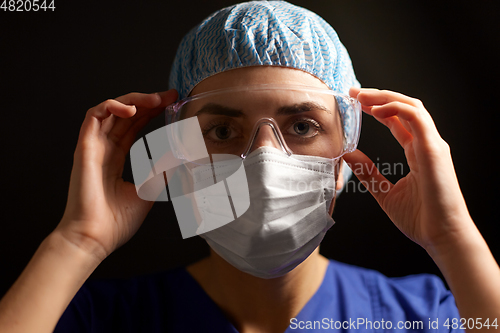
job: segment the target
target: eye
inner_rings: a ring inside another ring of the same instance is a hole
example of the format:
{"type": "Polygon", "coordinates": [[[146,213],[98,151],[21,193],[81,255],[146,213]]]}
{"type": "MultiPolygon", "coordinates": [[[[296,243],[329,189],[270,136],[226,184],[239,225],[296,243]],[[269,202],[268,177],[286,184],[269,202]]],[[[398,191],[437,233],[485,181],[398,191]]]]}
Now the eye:
{"type": "Polygon", "coordinates": [[[308,138],[316,136],[321,129],[321,127],[319,123],[312,119],[298,119],[287,129],[286,133],[304,138],[308,138]]]}
{"type": "Polygon", "coordinates": [[[227,143],[237,137],[238,133],[230,122],[226,120],[215,120],[210,122],[203,128],[202,133],[206,141],[214,144],[218,144],[227,143]]]}
{"type": "Polygon", "coordinates": [[[227,126],[222,125],[215,128],[214,129],[215,136],[220,140],[227,140],[231,135],[231,129],[227,126]]]}
{"type": "Polygon", "coordinates": [[[304,135],[308,133],[309,131],[309,124],[305,122],[298,122],[293,125],[295,133],[299,134],[300,135],[304,135]]]}

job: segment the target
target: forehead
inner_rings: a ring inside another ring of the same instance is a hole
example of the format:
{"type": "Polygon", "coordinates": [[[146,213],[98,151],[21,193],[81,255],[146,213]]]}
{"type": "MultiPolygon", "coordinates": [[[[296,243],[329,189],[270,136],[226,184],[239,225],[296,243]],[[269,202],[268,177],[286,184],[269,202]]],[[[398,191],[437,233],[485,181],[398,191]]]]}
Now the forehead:
{"type": "Polygon", "coordinates": [[[336,100],[334,96],[330,94],[330,90],[321,89],[319,91],[314,88],[288,85],[271,85],[267,84],[250,86],[239,89],[235,87],[221,91],[217,91],[204,96],[195,97],[183,106],[180,111],[182,118],[188,118],[194,116],[225,116],[241,118],[284,117],[307,113],[319,116],[321,112],[331,116],[338,111],[336,100]]]}
{"type": "MultiPolygon", "coordinates": [[[[330,114],[336,108],[333,96],[324,94],[306,93],[295,91],[277,90],[261,90],[246,92],[227,92],[196,100],[184,106],[181,113],[183,118],[191,117],[209,104],[212,110],[224,108],[228,111],[229,109],[253,116],[277,116],[281,107],[294,107],[296,111],[310,109],[321,109],[328,110],[330,114]]],[[[214,75],[200,82],[192,91],[191,96],[216,90],[232,88],[245,88],[249,86],[265,84],[270,85],[300,86],[320,88],[329,90],[328,86],[314,76],[304,71],[290,68],[273,66],[253,66],[231,70],[214,75]]]]}
{"type": "Polygon", "coordinates": [[[329,89],[327,85],[313,75],[298,69],[274,66],[254,66],[230,70],[225,72],[219,73],[203,80],[195,86],[190,95],[194,95],[213,90],[235,87],[262,84],[285,84],[309,86],[325,89],[329,89]]]}

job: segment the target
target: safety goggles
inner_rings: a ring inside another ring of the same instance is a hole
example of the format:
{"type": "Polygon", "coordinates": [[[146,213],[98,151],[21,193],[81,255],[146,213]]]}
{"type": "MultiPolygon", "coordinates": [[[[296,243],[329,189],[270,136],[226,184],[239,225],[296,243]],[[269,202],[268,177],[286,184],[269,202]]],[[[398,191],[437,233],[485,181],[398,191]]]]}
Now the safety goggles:
{"type": "Polygon", "coordinates": [[[172,201],[183,239],[221,227],[242,215],[250,206],[249,187],[245,162],[258,147],[273,147],[281,155],[279,165],[300,165],[300,161],[308,163],[307,168],[316,169],[324,175],[325,179],[321,186],[327,186],[334,190],[334,168],[339,166],[337,161],[344,154],[355,150],[359,137],[361,121],[361,107],[359,102],[352,98],[330,90],[304,86],[280,85],[267,85],[263,84],[210,91],[181,100],[166,108],[167,125],[148,134],[132,146],[130,153],[133,175],[139,197],[152,201],[172,201]],[[203,207],[208,205],[222,213],[214,217],[203,213],[203,207]]]}
{"type": "Polygon", "coordinates": [[[207,154],[228,154],[244,158],[259,144],[259,132],[267,125],[272,133],[272,138],[265,138],[268,144],[280,149],[289,156],[298,155],[318,156],[328,158],[337,158],[348,152],[355,150],[359,138],[361,122],[361,107],[358,101],[348,96],[326,89],[304,86],[262,84],[209,91],[179,101],[166,108],[167,124],[177,123],[181,120],[196,118],[196,122],[185,122],[176,126],[171,138],[175,143],[177,158],[195,162],[199,156],[199,146],[206,147],[207,154]],[[201,136],[193,137],[194,132],[201,133],[201,136]]]}

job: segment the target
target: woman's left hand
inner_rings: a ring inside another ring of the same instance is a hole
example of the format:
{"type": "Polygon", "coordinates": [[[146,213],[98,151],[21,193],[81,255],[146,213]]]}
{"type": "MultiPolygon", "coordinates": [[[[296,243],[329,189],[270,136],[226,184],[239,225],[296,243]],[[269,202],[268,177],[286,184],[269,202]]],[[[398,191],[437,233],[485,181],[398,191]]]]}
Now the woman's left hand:
{"type": "Polygon", "coordinates": [[[475,226],[471,219],[457,181],[448,144],[440,136],[430,115],[419,100],[395,92],[382,90],[351,88],[350,95],[361,103],[363,111],[372,116],[389,128],[394,137],[404,149],[410,172],[395,184],[390,183],[375,167],[373,162],[359,150],[344,156],[356,176],[368,189],[393,222],[404,234],[427,250],[439,248],[446,248],[448,244],[455,244],[475,226]]]}

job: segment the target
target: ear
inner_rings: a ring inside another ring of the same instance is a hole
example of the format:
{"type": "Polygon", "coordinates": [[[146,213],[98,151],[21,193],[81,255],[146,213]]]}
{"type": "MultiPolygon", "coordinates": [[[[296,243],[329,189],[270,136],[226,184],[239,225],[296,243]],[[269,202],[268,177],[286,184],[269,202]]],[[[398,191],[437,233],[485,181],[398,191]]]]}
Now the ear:
{"type": "MultiPolygon", "coordinates": [[[[341,158],[338,165],[335,169],[336,170],[335,174],[336,180],[336,192],[342,189],[343,185],[344,185],[343,170],[343,158],[341,158]]],[[[329,213],[330,217],[333,213],[333,210],[335,205],[336,195],[336,193],[335,193],[329,208],[329,213]]]]}
{"type": "Polygon", "coordinates": [[[343,162],[343,158],[341,158],[339,162],[340,168],[339,166],[339,171],[336,178],[336,191],[338,191],[342,189],[344,185],[343,168],[344,164],[343,162]]]}

